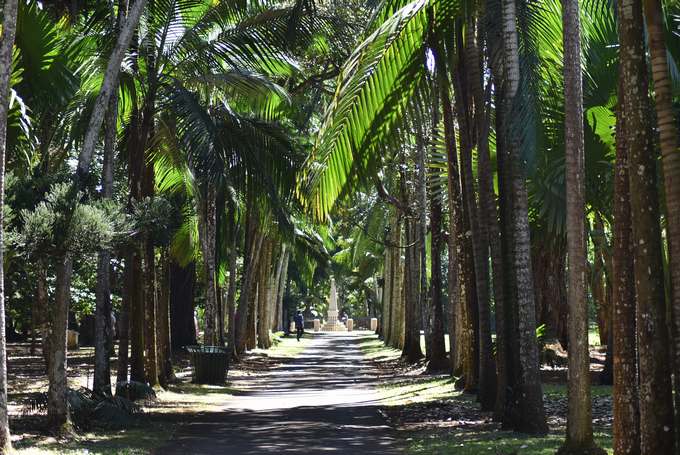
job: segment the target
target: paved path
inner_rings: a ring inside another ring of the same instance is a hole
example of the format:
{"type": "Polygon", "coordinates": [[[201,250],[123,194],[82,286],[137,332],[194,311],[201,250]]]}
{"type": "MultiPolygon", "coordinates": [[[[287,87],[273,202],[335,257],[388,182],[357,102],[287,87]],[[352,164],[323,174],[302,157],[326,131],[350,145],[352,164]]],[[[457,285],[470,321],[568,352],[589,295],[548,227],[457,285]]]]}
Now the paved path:
{"type": "Polygon", "coordinates": [[[362,337],[359,333],[341,334],[316,334],[302,353],[295,358],[267,372],[252,384],[235,384],[240,391],[224,405],[224,411],[197,415],[190,423],[181,426],[169,445],[158,450],[158,455],[221,454],[313,454],[322,453],[365,454],[381,454],[388,455],[401,453],[399,441],[378,412],[378,394],[375,389],[377,379],[370,362],[365,359],[359,347],[362,337]]]}

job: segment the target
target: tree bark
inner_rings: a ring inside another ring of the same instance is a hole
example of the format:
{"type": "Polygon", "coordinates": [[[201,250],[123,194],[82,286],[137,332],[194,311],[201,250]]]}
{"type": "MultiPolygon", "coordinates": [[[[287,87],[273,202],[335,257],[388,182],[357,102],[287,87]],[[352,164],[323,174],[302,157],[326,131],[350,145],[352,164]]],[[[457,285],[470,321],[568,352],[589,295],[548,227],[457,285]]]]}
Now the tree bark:
{"type": "MultiPolygon", "coordinates": [[[[5,206],[5,173],[8,113],[9,109],[11,66],[16,29],[18,4],[17,0],[6,0],[3,9],[3,23],[0,38],[0,208],[5,206]]],[[[7,397],[7,364],[5,316],[4,249],[4,216],[0,213],[0,454],[11,451],[7,397]]]]}
{"type": "Polygon", "coordinates": [[[644,31],[641,0],[619,0],[620,75],[625,93],[623,108],[625,145],[628,149],[629,165],[635,172],[629,172],[630,198],[633,231],[635,288],[637,299],[637,329],[639,362],[640,448],[642,454],[672,453],[674,444],[673,398],[668,367],[670,359],[668,347],[661,236],[659,217],[658,195],[656,185],[655,151],[650,121],[651,108],[648,95],[647,65],[644,44],[644,31]]]}
{"type": "Polygon", "coordinates": [[[623,107],[626,94],[621,76],[618,87],[618,101],[616,131],[616,156],[614,186],[613,263],[613,409],[613,443],[614,453],[619,455],[640,453],[640,432],[636,340],[636,303],[634,277],[633,241],[630,199],[628,148],[626,144],[626,118],[623,107]]]}
{"type": "Polygon", "coordinates": [[[596,446],[593,438],[590,384],[590,362],[588,338],[588,312],[586,295],[587,251],[585,232],[586,220],[583,109],[579,5],[578,0],[563,0],[565,107],[565,152],[566,192],[568,268],[568,286],[567,290],[569,309],[568,329],[569,333],[569,353],[568,408],[566,441],[558,452],[562,454],[584,454],[607,453],[596,446]]]}

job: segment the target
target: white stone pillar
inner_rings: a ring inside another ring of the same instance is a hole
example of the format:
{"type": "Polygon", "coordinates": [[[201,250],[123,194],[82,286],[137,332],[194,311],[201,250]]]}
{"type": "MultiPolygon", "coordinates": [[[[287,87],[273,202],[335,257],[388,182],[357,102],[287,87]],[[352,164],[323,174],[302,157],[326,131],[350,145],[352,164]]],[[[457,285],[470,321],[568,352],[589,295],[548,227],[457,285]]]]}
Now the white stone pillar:
{"type": "Polygon", "coordinates": [[[374,332],[377,330],[378,322],[377,318],[371,318],[370,323],[370,330],[374,332]]]}
{"type": "Polygon", "coordinates": [[[320,320],[319,319],[315,319],[313,320],[314,324],[314,332],[319,332],[321,328],[320,320]]]}
{"type": "Polygon", "coordinates": [[[347,319],[347,330],[349,331],[353,331],[353,327],[354,323],[353,319],[349,318],[351,319],[347,319]]]}

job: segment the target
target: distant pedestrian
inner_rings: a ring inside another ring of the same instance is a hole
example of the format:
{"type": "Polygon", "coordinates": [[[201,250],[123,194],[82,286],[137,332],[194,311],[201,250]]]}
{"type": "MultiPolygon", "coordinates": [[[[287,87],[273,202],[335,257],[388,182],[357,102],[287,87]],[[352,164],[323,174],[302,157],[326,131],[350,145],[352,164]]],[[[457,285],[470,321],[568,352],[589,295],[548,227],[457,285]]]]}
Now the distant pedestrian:
{"type": "Polygon", "coordinates": [[[295,326],[297,334],[297,341],[299,342],[304,332],[304,319],[301,311],[299,310],[298,309],[297,313],[294,318],[295,326]]]}

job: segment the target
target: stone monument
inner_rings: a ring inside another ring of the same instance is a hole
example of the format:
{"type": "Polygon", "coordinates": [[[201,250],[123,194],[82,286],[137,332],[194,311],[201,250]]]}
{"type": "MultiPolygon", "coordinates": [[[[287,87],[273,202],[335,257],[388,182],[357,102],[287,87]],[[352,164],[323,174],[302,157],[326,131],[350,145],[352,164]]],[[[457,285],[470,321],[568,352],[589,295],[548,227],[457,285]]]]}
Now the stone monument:
{"type": "Polygon", "coordinates": [[[333,332],[342,331],[347,331],[346,326],[342,322],[338,320],[337,293],[335,282],[334,278],[331,278],[331,286],[329,300],[329,304],[326,323],[322,326],[322,331],[329,331],[333,332]]]}

